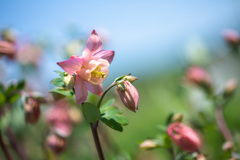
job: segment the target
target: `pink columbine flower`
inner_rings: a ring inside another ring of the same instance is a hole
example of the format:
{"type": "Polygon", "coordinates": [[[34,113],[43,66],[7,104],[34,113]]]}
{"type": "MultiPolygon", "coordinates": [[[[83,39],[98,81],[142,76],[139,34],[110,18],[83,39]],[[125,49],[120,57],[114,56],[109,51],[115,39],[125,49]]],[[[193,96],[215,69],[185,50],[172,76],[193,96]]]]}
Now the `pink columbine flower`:
{"type": "Polygon", "coordinates": [[[87,100],[88,90],[94,94],[99,95],[101,95],[103,91],[102,83],[107,77],[109,72],[108,67],[111,62],[112,62],[114,55],[114,51],[108,50],[102,50],[102,41],[94,29],[87,41],[85,49],[83,51],[82,56],[73,56],[68,60],[56,63],[70,75],[75,74],[76,76],[75,87],[75,91],[76,101],[79,105],[80,104],[87,100]]]}
{"type": "Polygon", "coordinates": [[[9,56],[9,57],[14,56],[14,55],[16,51],[15,46],[11,43],[6,41],[0,40],[0,55],[4,55],[9,56]]]}
{"type": "Polygon", "coordinates": [[[63,100],[56,102],[54,106],[47,110],[45,115],[46,119],[46,120],[50,125],[53,130],[59,135],[63,137],[67,137],[71,134],[73,125],[73,123],[69,113],[69,109],[67,105],[66,101],[63,100]]]}
{"type": "Polygon", "coordinates": [[[118,84],[116,88],[119,95],[124,105],[129,109],[134,112],[135,112],[135,109],[138,110],[139,95],[137,89],[128,81],[123,81],[123,84],[118,84]]]}
{"type": "Polygon", "coordinates": [[[167,133],[175,144],[183,150],[187,151],[188,152],[193,152],[198,151],[201,145],[201,141],[198,135],[194,130],[187,126],[178,122],[174,122],[176,123],[173,123],[168,126],[167,133]]]}

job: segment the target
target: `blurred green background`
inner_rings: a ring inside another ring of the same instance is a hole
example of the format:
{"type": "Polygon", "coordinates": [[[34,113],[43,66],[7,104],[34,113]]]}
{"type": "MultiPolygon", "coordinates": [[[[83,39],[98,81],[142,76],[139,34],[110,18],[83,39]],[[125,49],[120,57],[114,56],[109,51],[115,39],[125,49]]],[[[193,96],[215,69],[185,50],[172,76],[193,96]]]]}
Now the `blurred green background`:
{"type": "MultiPolygon", "coordinates": [[[[0,61],[0,81],[7,85],[10,81],[26,78],[27,82],[27,87],[40,93],[45,97],[54,86],[49,81],[58,76],[53,71],[62,69],[55,63],[65,59],[72,53],[80,55],[87,38],[94,28],[103,40],[103,49],[110,49],[115,51],[115,57],[109,69],[110,73],[108,79],[103,84],[105,89],[117,77],[130,73],[140,79],[134,83],[140,94],[139,109],[135,114],[123,106],[114,89],[107,94],[107,98],[116,98],[115,106],[121,108],[129,121],[129,125],[125,127],[123,132],[117,132],[100,123],[100,136],[107,159],[114,160],[156,160],[160,159],[165,160],[171,159],[166,149],[159,149],[148,151],[139,150],[138,144],[145,139],[155,137],[159,132],[158,125],[164,125],[169,114],[174,113],[184,113],[184,122],[193,124],[201,131],[204,144],[203,153],[211,153],[208,158],[213,160],[220,159],[216,153],[221,153],[224,140],[216,127],[214,120],[213,106],[199,89],[186,86],[184,79],[185,69],[190,65],[202,65],[211,73],[217,91],[222,88],[225,82],[232,77],[239,79],[239,70],[240,64],[239,57],[233,55],[224,41],[222,34],[225,29],[234,29],[240,32],[240,24],[238,20],[240,16],[239,1],[223,1],[167,2],[155,1],[147,2],[131,1],[111,2],[107,1],[91,2],[83,2],[75,1],[61,2],[54,0],[50,2],[36,1],[17,2],[4,0],[0,3],[0,30],[11,28],[16,36],[18,41],[17,45],[32,44],[39,46],[42,52],[36,66],[32,64],[26,64],[21,61],[17,62],[9,60],[3,57],[0,61]],[[72,44],[74,49],[66,47],[72,44]],[[200,113],[205,113],[202,117],[200,113]]],[[[45,124],[43,114],[39,122],[35,125],[25,124],[24,119],[24,112],[19,108],[15,108],[13,113],[7,116],[6,124],[10,125],[13,130],[26,149],[30,159],[35,160],[45,159],[41,146],[44,136],[45,124]]],[[[61,160],[74,160],[78,159],[89,160],[96,159],[97,155],[88,123],[84,121],[75,126],[73,133],[68,139],[68,145],[65,152],[53,158],[61,160]]],[[[239,108],[240,103],[238,91],[233,99],[228,105],[224,111],[227,123],[233,134],[240,139],[239,108]]],[[[50,106],[44,104],[41,108],[43,113],[50,106]]],[[[92,100],[98,98],[93,96],[92,100]]],[[[2,151],[0,157],[3,157],[2,151]]]]}

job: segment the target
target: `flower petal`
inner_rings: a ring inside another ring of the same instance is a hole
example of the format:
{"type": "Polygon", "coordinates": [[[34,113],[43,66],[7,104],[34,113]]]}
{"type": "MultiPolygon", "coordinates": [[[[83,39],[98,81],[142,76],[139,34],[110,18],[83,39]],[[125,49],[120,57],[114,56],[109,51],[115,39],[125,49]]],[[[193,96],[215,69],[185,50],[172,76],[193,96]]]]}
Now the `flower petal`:
{"type": "Polygon", "coordinates": [[[74,74],[75,72],[81,68],[83,62],[82,58],[78,57],[78,58],[73,57],[75,58],[71,58],[71,59],[56,63],[58,64],[58,65],[70,75],[74,74]]]}
{"type": "Polygon", "coordinates": [[[90,57],[95,53],[101,50],[102,46],[102,42],[100,38],[95,30],[93,30],[87,41],[86,46],[82,54],[82,56],[90,57]]]}
{"type": "Polygon", "coordinates": [[[102,95],[103,89],[103,88],[102,84],[98,85],[95,85],[85,81],[86,86],[88,90],[94,94],[99,95],[99,96],[102,95]]]}
{"type": "Polygon", "coordinates": [[[86,101],[88,94],[87,88],[85,84],[83,79],[82,79],[78,76],[76,76],[75,88],[75,92],[76,102],[78,104],[80,104],[86,101]]]}
{"type": "Polygon", "coordinates": [[[114,55],[114,51],[110,50],[100,50],[100,51],[94,54],[93,56],[96,57],[107,60],[110,64],[111,63],[113,59],[114,55]]]}

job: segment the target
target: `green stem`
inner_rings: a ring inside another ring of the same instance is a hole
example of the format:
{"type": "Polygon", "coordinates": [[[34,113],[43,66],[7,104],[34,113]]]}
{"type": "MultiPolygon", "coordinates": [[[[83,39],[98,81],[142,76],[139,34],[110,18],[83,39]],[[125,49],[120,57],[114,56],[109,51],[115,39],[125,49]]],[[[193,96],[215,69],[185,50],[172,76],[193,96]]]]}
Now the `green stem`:
{"type": "Polygon", "coordinates": [[[94,123],[90,123],[91,128],[93,137],[94,139],[95,145],[98,153],[99,159],[100,160],[104,160],[104,157],[101,146],[98,135],[97,130],[97,123],[93,124],[94,123]]]}
{"type": "Polygon", "coordinates": [[[115,82],[111,84],[104,92],[98,102],[97,107],[100,108],[101,103],[104,97],[109,90],[113,87],[117,85],[117,82],[115,82]]]}

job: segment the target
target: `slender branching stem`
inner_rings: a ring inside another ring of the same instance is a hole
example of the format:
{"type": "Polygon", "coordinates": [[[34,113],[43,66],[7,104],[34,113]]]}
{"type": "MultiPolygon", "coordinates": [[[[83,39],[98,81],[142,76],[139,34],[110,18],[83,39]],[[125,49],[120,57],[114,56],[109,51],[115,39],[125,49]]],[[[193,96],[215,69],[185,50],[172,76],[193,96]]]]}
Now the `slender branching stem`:
{"type": "Polygon", "coordinates": [[[7,160],[13,160],[8,149],[5,144],[3,140],[2,133],[0,129],[0,144],[3,152],[7,160]]]}
{"type": "Polygon", "coordinates": [[[109,90],[113,87],[117,85],[117,82],[115,82],[111,84],[104,92],[98,102],[97,107],[100,108],[101,103],[104,97],[109,90]]]}
{"type": "Polygon", "coordinates": [[[97,125],[98,127],[97,123],[90,123],[91,128],[93,137],[94,139],[95,145],[98,153],[99,159],[100,160],[104,160],[104,157],[101,146],[99,139],[97,129],[97,125]]]}
{"type": "Polygon", "coordinates": [[[12,147],[18,156],[20,160],[26,160],[28,159],[25,151],[23,147],[24,146],[21,146],[19,142],[18,142],[16,137],[10,128],[9,126],[6,130],[6,133],[12,147]]]}
{"type": "Polygon", "coordinates": [[[224,137],[226,141],[232,141],[232,135],[225,121],[223,114],[223,107],[219,106],[216,108],[216,119],[218,127],[224,137]]]}

